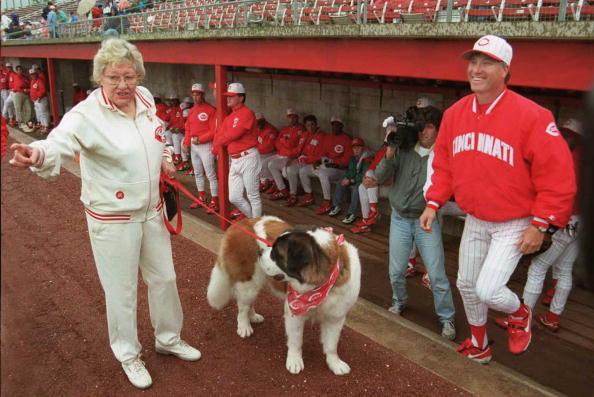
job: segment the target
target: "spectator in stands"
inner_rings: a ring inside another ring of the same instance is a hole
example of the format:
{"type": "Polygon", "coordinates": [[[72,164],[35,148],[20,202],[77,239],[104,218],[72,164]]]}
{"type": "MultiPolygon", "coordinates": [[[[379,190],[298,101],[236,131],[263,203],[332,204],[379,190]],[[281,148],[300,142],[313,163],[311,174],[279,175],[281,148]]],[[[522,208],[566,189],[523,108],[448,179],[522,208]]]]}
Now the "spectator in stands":
{"type": "Polygon", "coordinates": [[[336,187],[333,199],[333,206],[328,215],[331,216],[337,216],[342,210],[342,203],[344,194],[350,189],[350,202],[346,216],[341,222],[345,224],[350,224],[354,222],[356,218],[356,214],[359,203],[359,186],[368,167],[373,159],[373,153],[365,148],[365,144],[362,138],[357,137],[352,139],[352,149],[353,155],[350,159],[347,170],[342,179],[336,183],[336,187]]]}
{"type": "Polygon", "coordinates": [[[61,24],[68,23],[69,18],[65,11],[60,8],[57,5],[56,8],[57,18],[58,24],[61,24]]]}
{"type": "Polygon", "coordinates": [[[102,23],[101,18],[103,18],[103,4],[99,4],[94,6],[91,10],[91,14],[93,21],[93,25],[92,29],[97,32],[101,27],[102,23]]]}
{"type": "Polygon", "coordinates": [[[329,212],[331,208],[331,184],[341,179],[345,172],[352,155],[351,138],[343,132],[344,123],[339,117],[333,116],[330,121],[332,130],[330,134],[326,135],[323,140],[323,150],[322,157],[314,164],[315,172],[320,181],[324,200],[320,207],[316,210],[316,214],[320,215],[329,212]]]}
{"type": "Polygon", "coordinates": [[[276,153],[275,146],[278,134],[278,130],[266,120],[263,114],[259,112],[255,114],[256,119],[256,123],[258,138],[257,136],[258,143],[257,148],[260,155],[262,165],[262,169],[260,176],[259,191],[261,192],[267,190],[273,183],[273,177],[268,167],[269,163],[274,157],[276,153]]]}
{"type": "Polygon", "coordinates": [[[53,3],[52,1],[48,1],[47,5],[42,9],[41,17],[45,20],[47,20],[47,17],[50,11],[50,7],[54,4],[53,3]]]}
{"type": "Polygon", "coordinates": [[[75,82],[72,84],[73,88],[72,107],[73,107],[87,98],[87,95],[84,90],[80,87],[78,83],[75,82]]]}
{"type": "Polygon", "coordinates": [[[160,126],[153,116],[155,110],[150,92],[137,84],[146,76],[142,56],[135,46],[123,40],[111,39],[104,41],[93,62],[93,80],[102,87],[79,107],[67,113],[47,139],[28,144],[13,144],[14,156],[10,164],[33,172],[43,177],[57,176],[64,160],[73,158],[76,152],[81,152],[80,160],[83,170],[81,199],[84,204],[95,263],[106,300],[109,341],[113,352],[134,387],[145,389],[151,386],[152,379],[140,357],[141,349],[137,333],[137,293],[138,275],[139,269],[148,288],[150,316],[155,338],[155,349],[158,353],[172,355],[187,361],[197,361],[202,354],[181,339],[183,316],[172,257],[170,236],[163,222],[159,193],[159,176],[161,172],[171,175],[175,172],[171,165],[171,152],[163,145],[162,136],[152,134],[160,126]],[[115,131],[123,136],[134,136],[136,139],[112,139],[115,131]],[[150,132],[136,135],[139,130],[150,132]]]}
{"type": "Polygon", "coordinates": [[[282,173],[284,168],[301,154],[301,149],[303,146],[302,134],[304,129],[303,125],[299,123],[299,117],[296,111],[292,109],[287,109],[286,116],[289,124],[281,129],[275,143],[277,154],[268,161],[268,168],[274,180],[274,184],[272,184],[264,192],[271,195],[271,199],[278,199],[289,198],[290,205],[295,205],[296,201],[297,188],[297,184],[290,185],[290,193],[286,188],[282,173]]]}
{"type": "Polygon", "coordinates": [[[114,32],[121,35],[124,31],[123,26],[123,19],[118,17],[118,12],[116,7],[112,7],[109,15],[106,15],[107,18],[104,18],[104,23],[103,27],[105,34],[114,34],[110,32],[114,32]]]}
{"type": "Polygon", "coordinates": [[[31,77],[30,82],[30,98],[34,105],[35,115],[37,121],[41,127],[40,133],[45,134],[48,132],[49,122],[49,105],[46,86],[44,79],[40,77],[39,71],[33,68],[29,72],[31,77]]]}
{"type": "Polygon", "coordinates": [[[323,144],[326,134],[319,129],[317,122],[317,118],[313,115],[308,115],[304,118],[305,130],[300,136],[298,145],[295,148],[298,154],[298,158],[290,162],[287,167],[286,172],[290,183],[291,195],[289,201],[289,205],[307,206],[314,203],[311,182],[310,178],[315,176],[315,164],[321,157],[323,153],[323,144]],[[305,193],[301,201],[295,203],[298,181],[300,181],[305,193]]]}
{"type": "Polygon", "coordinates": [[[58,37],[57,30],[58,18],[55,5],[50,5],[49,8],[50,10],[47,16],[47,24],[50,37],[51,38],[56,38],[58,37]]]}
{"type": "Polygon", "coordinates": [[[389,241],[389,276],[393,291],[392,304],[389,311],[400,316],[406,307],[408,296],[406,288],[405,275],[410,252],[414,241],[420,253],[430,278],[434,300],[435,309],[442,327],[441,336],[447,339],[455,340],[454,309],[450,284],[445,272],[445,259],[440,226],[436,220],[433,224],[433,233],[425,232],[420,227],[419,219],[426,204],[423,194],[423,187],[426,180],[429,155],[434,146],[442,115],[438,109],[431,107],[423,109],[422,116],[418,121],[418,127],[404,126],[397,127],[390,122],[386,131],[386,142],[390,142],[384,158],[377,166],[376,175],[379,184],[391,179],[397,182],[390,188],[389,199],[392,210],[389,241]],[[389,138],[389,134],[399,134],[399,145],[389,138]]]}
{"type": "Polygon", "coordinates": [[[214,135],[216,126],[216,109],[205,100],[205,93],[203,85],[199,83],[196,83],[191,86],[191,91],[194,104],[190,110],[185,125],[185,131],[184,146],[190,148],[192,162],[198,194],[198,201],[189,205],[192,210],[202,205],[208,206],[207,213],[212,214],[218,212],[218,179],[215,164],[215,159],[212,152],[214,135]],[[205,180],[207,178],[209,182],[211,197],[210,203],[207,204],[205,180]]]}
{"type": "Polygon", "coordinates": [[[68,22],[71,23],[77,23],[79,20],[78,15],[74,12],[76,11],[71,11],[70,13],[70,17],[68,22]]]}

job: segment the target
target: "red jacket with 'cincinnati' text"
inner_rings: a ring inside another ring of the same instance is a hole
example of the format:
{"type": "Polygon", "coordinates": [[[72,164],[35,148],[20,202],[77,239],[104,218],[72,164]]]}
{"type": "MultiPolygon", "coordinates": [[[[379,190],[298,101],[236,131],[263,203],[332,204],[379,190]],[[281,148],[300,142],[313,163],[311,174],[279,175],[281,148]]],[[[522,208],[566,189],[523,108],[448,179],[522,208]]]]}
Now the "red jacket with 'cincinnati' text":
{"type": "Polygon", "coordinates": [[[211,105],[207,103],[194,105],[190,110],[185,125],[185,132],[184,145],[188,146],[192,137],[198,137],[200,144],[206,143],[212,141],[214,136],[215,131],[216,109],[211,105]]]}
{"type": "Polygon", "coordinates": [[[474,95],[468,95],[451,106],[444,114],[434,151],[433,172],[428,182],[429,186],[426,195],[428,206],[436,208],[444,204],[454,193],[457,203],[464,212],[484,221],[499,222],[533,216],[560,227],[566,224],[571,214],[576,190],[576,183],[572,157],[568,147],[557,127],[550,111],[510,90],[506,90],[482,113],[474,95]]]}

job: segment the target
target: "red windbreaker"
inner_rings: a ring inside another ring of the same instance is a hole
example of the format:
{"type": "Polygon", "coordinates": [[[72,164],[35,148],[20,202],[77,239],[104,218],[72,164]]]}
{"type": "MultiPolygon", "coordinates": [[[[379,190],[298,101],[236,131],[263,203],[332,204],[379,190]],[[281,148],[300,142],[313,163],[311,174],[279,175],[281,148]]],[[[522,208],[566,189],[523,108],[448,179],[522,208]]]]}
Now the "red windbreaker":
{"type": "Polygon", "coordinates": [[[82,90],[79,90],[77,93],[76,90],[73,94],[72,102],[73,106],[75,106],[79,103],[83,101],[87,98],[86,92],[82,90]]]}
{"type": "Polygon", "coordinates": [[[342,133],[338,135],[328,134],[324,137],[323,144],[323,152],[322,156],[325,156],[331,159],[333,163],[341,167],[347,167],[349,163],[350,159],[353,155],[351,143],[353,139],[346,134],[342,133]]]}
{"type": "Polygon", "coordinates": [[[240,105],[225,117],[222,124],[216,134],[214,145],[215,147],[228,145],[228,151],[230,155],[234,155],[239,154],[244,151],[257,146],[257,134],[255,122],[255,115],[246,105],[240,105]]]}
{"type": "Polygon", "coordinates": [[[304,141],[299,159],[299,163],[304,164],[312,164],[319,160],[322,156],[324,152],[324,139],[326,138],[326,134],[319,130],[314,133],[307,131],[306,130],[302,136],[304,141]]]}
{"type": "Polygon", "coordinates": [[[302,124],[298,124],[294,126],[287,126],[282,128],[276,140],[275,145],[278,155],[293,158],[298,157],[301,153],[304,141],[301,140],[305,130],[302,124]]]}
{"type": "Polygon", "coordinates": [[[29,84],[28,80],[24,75],[14,72],[9,75],[9,89],[12,91],[19,92],[23,92],[26,90],[25,89],[29,88],[29,84]]]}
{"type": "Polygon", "coordinates": [[[486,221],[499,222],[532,216],[559,227],[565,226],[571,214],[576,190],[575,174],[570,150],[558,130],[550,111],[510,90],[506,90],[482,113],[473,94],[466,96],[445,111],[434,150],[433,171],[426,196],[429,207],[437,208],[445,203],[454,193],[457,203],[464,212],[486,221]]]}
{"type": "Polygon", "coordinates": [[[38,77],[39,78],[33,79],[30,82],[30,97],[33,102],[34,102],[42,98],[47,95],[46,86],[44,80],[38,77]]]}
{"type": "Polygon", "coordinates": [[[185,122],[183,115],[182,109],[178,106],[172,106],[168,109],[169,121],[168,119],[169,124],[168,129],[171,130],[176,128],[183,132],[184,132],[185,122]]]}
{"type": "Polygon", "coordinates": [[[3,90],[9,89],[9,75],[13,72],[7,69],[3,69],[5,70],[0,71],[0,89],[3,90]]]}
{"type": "Polygon", "coordinates": [[[185,125],[185,132],[184,145],[189,146],[192,137],[198,137],[200,143],[204,143],[212,141],[215,133],[216,108],[207,103],[194,105],[190,110],[185,125]]]}
{"type": "Polygon", "coordinates": [[[257,139],[258,143],[257,148],[260,154],[267,154],[273,152],[275,149],[275,144],[278,133],[278,131],[273,125],[266,121],[263,129],[261,131],[256,125],[257,135],[258,133],[257,139]]]}

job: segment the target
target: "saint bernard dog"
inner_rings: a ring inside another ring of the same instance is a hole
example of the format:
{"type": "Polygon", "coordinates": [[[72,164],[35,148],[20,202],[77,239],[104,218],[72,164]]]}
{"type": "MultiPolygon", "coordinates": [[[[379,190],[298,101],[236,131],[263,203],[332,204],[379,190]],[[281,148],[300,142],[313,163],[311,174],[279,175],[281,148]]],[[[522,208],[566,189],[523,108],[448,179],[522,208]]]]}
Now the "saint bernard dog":
{"type": "Polygon", "coordinates": [[[207,293],[208,302],[214,309],[222,309],[234,297],[238,305],[237,334],[244,339],[253,333],[252,323],[260,323],[265,319],[254,310],[254,303],[260,290],[268,284],[274,294],[284,299],[284,318],[288,348],[286,367],[290,373],[297,374],[304,369],[302,354],[302,339],[305,322],[309,319],[320,323],[322,344],[328,366],[335,375],[342,375],[350,373],[350,366],[340,359],[337,352],[337,346],[347,313],[356,302],[359,294],[361,270],[358,252],[355,247],[326,228],[292,227],[277,217],[265,216],[259,218],[243,220],[231,226],[226,232],[221,243],[217,261],[212,271],[207,293]]]}

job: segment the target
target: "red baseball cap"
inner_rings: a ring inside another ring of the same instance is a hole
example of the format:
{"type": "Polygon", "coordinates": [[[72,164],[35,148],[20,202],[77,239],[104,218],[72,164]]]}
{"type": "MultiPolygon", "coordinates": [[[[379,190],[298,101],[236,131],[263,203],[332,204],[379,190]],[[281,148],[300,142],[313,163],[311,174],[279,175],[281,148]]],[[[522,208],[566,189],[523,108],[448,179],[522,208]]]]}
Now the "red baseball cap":
{"type": "Polygon", "coordinates": [[[364,147],[365,145],[364,140],[362,138],[356,137],[352,139],[352,141],[351,145],[354,146],[359,146],[364,147]]]}

